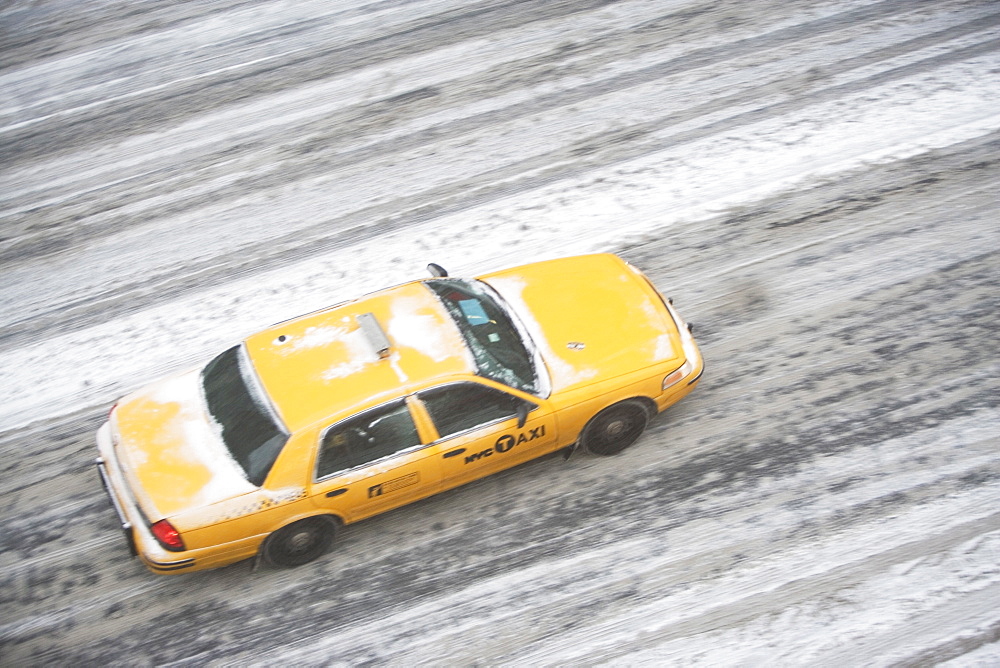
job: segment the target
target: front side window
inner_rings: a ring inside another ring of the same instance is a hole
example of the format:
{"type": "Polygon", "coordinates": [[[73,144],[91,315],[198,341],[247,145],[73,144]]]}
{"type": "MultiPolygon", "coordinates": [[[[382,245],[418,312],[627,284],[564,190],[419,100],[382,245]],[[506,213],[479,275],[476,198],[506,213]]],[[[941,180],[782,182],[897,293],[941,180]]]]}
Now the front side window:
{"type": "Polygon", "coordinates": [[[539,392],[539,381],[532,355],[517,328],[489,288],[480,282],[455,279],[442,279],[424,282],[442,302],[460,331],[475,359],[479,375],[520,390],[535,393],[539,392]]]}
{"type": "Polygon", "coordinates": [[[457,383],[419,393],[419,397],[426,407],[441,439],[469,430],[515,417],[519,406],[527,404],[529,409],[535,406],[507,393],[474,383],[457,383]]]}
{"type": "Polygon", "coordinates": [[[367,464],[421,444],[420,438],[405,401],[398,401],[366,412],[338,423],[326,431],[323,437],[317,465],[316,479],[320,479],[336,472],[350,469],[367,464]]]}
{"type": "Polygon", "coordinates": [[[221,428],[223,441],[235,460],[240,464],[252,484],[261,485],[289,436],[280,420],[271,408],[267,398],[259,384],[242,346],[238,345],[223,352],[205,366],[201,374],[202,385],[208,411],[221,428]]]}

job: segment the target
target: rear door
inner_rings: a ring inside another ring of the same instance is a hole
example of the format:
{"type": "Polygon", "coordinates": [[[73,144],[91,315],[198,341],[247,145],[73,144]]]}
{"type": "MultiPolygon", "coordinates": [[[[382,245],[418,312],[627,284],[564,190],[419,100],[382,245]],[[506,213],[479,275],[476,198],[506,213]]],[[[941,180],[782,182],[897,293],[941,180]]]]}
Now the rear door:
{"type": "Polygon", "coordinates": [[[557,442],[556,423],[546,401],[531,399],[479,382],[458,382],[419,392],[418,397],[430,416],[439,437],[436,443],[444,488],[454,487],[541,455],[553,449],[557,442]],[[523,427],[518,427],[518,407],[527,411],[527,419],[523,427]]]}
{"type": "Polygon", "coordinates": [[[407,401],[397,400],[331,425],[321,433],[313,489],[313,499],[317,505],[327,508],[349,521],[355,521],[412,502],[441,490],[441,469],[436,457],[436,448],[427,446],[420,437],[407,401]]]}

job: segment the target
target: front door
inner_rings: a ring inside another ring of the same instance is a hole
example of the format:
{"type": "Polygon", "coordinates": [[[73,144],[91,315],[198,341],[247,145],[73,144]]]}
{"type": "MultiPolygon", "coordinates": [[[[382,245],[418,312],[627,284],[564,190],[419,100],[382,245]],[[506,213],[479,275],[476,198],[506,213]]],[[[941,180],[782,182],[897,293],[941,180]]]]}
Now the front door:
{"type": "Polygon", "coordinates": [[[541,455],[555,447],[557,435],[553,415],[540,400],[531,401],[484,384],[461,381],[418,393],[419,398],[424,405],[439,435],[437,444],[444,488],[454,487],[541,455]],[[529,414],[523,427],[517,427],[519,408],[526,409],[529,414]]]}

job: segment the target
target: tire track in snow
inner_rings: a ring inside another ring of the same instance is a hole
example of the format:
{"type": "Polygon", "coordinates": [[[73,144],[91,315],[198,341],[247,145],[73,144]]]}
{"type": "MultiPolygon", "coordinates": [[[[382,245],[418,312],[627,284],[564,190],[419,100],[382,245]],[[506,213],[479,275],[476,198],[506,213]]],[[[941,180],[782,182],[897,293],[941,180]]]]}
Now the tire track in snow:
{"type": "MultiPolygon", "coordinates": [[[[661,504],[682,509],[690,503],[687,513],[672,517],[665,529],[695,528],[700,518],[720,516],[739,526],[739,514],[748,512],[744,504],[709,507],[696,500],[718,494],[730,496],[762,476],[782,479],[784,471],[806,466],[820,453],[850,452],[923,427],[925,419],[938,420],[941,429],[962,410],[973,411],[991,407],[981,401],[996,393],[995,371],[977,380],[966,375],[961,382],[982,406],[960,395],[944,395],[948,400],[932,411],[927,410],[933,401],[932,396],[883,405],[881,412],[861,419],[848,413],[831,425],[825,411],[801,411],[798,418],[771,411],[768,420],[739,420],[740,432],[723,417],[732,411],[758,416],[761,403],[744,408],[720,395],[720,390],[740,395],[741,384],[726,377],[753,379],[754,374],[739,370],[740,365],[754,364],[746,349],[760,343],[744,333],[746,326],[737,324],[713,333],[704,349],[713,361],[714,384],[709,377],[703,392],[665,417],[669,430],[654,429],[649,438],[623,460],[582,460],[584,470],[568,469],[558,461],[541,462],[511,471],[492,479],[354,529],[355,539],[310,572],[270,573],[265,576],[272,585],[258,586],[240,600],[218,599],[202,606],[207,591],[247,576],[245,565],[193,578],[204,585],[196,588],[177,580],[158,580],[151,590],[158,600],[170,600],[181,615],[146,605],[147,594],[121,595],[118,606],[90,605],[86,587],[77,585],[72,598],[44,599],[24,605],[27,609],[40,606],[38,619],[9,627],[9,642],[33,644],[43,639],[66,649],[49,649],[44,656],[57,660],[85,660],[98,648],[87,643],[84,635],[118,626],[119,615],[126,615],[135,629],[147,624],[143,639],[159,638],[157,659],[194,655],[207,660],[219,658],[218,649],[195,644],[194,648],[172,644],[157,628],[185,637],[186,616],[203,626],[209,614],[216,620],[213,633],[223,636],[244,623],[260,630],[242,641],[244,648],[257,647],[284,652],[273,645],[277,636],[292,639],[266,618],[298,626],[306,648],[310,647],[309,632],[325,636],[337,627],[350,639],[358,624],[372,615],[384,617],[389,610],[405,611],[410,605],[447,590],[459,590],[483,580],[483,573],[496,573],[540,563],[595,543],[612,546],[637,530],[661,504]],[[430,525],[436,515],[455,523],[455,509],[493,499],[500,490],[510,488],[538,496],[482,524],[471,518],[459,520],[458,530],[445,538],[413,537],[414,513],[430,525]],[[659,463],[646,462],[647,470],[633,468],[661,438],[694,445],[693,458],[687,465],[670,455],[659,463]],[[559,488],[560,483],[579,488],[615,490],[614,495],[632,501],[614,504],[590,492],[584,499],[559,488]],[[777,427],[784,432],[775,446],[744,449],[741,462],[737,440],[764,438],[777,427]],[[384,556],[375,556],[380,531],[402,531],[402,541],[393,549],[380,548],[384,556]],[[420,563],[420,554],[431,554],[427,568],[415,567],[405,574],[396,572],[389,564],[420,563]],[[278,617],[263,612],[274,609],[277,582],[286,600],[278,617]],[[544,466],[547,482],[558,486],[539,496],[538,473],[544,466]],[[789,441],[788,420],[802,420],[801,434],[789,441]],[[738,347],[723,354],[718,345],[731,341],[738,347]],[[307,589],[293,583],[303,578],[313,583],[307,589]],[[438,568],[443,566],[449,574],[446,587],[438,568]],[[328,603],[319,610],[309,604],[319,599],[328,603]],[[713,406],[728,405],[729,411],[717,414],[713,406]],[[71,620],[80,626],[77,631],[65,628],[71,620]],[[871,424],[882,424],[881,431],[871,431],[871,424]],[[797,443],[793,449],[784,449],[783,443],[797,443]],[[834,440],[825,441],[826,435],[838,434],[834,440]],[[621,525],[621,517],[634,518],[621,525]]],[[[935,340],[953,327],[940,314],[955,312],[955,300],[940,291],[942,284],[967,293],[972,304],[983,303],[960,276],[967,275],[988,294],[989,282],[973,265],[961,265],[920,283],[912,297],[902,300],[890,280],[887,295],[864,297],[843,322],[856,322],[865,311],[864,301],[897,305],[897,314],[886,313],[878,326],[887,334],[899,331],[912,321],[905,304],[925,302],[922,293],[937,294],[939,315],[926,314],[927,326],[934,335],[925,332],[921,338],[935,340]]],[[[918,487],[904,495],[893,494],[868,506],[833,501],[838,512],[830,530],[894,513],[923,499],[944,497],[964,489],[965,474],[959,470],[954,477],[941,480],[936,487],[918,487]],[[852,506],[858,508],[858,518],[850,515],[852,506]]],[[[772,329],[771,347],[814,336],[813,348],[822,353],[824,340],[834,341],[843,327],[834,320],[832,327],[810,330],[807,322],[787,325],[784,331],[772,329]]],[[[849,496],[863,488],[864,472],[846,469],[839,477],[823,474],[826,484],[849,496]]],[[[44,554],[5,588],[9,591],[47,591],[29,583],[47,568],[44,554]]],[[[825,398],[807,383],[781,396],[781,404],[794,407],[804,400],[820,406],[825,398]]],[[[102,644],[99,651],[129,657],[142,650],[125,636],[102,644]]],[[[112,562],[123,550],[108,520],[109,543],[94,554],[112,562]]],[[[61,581],[71,582],[80,560],[59,558],[60,575],[49,587],[58,587],[61,581]]],[[[853,399],[854,410],[870,411],[863,393],[835,399],[842,413],[853,399]]],[[[875,180],[889,190],[884,207],[907,201],[908,190],[887,188],[884,180],[875,180]]],[[[123,589],[149,578],[132,563],[123,589]]],[[[781,255],[772,257],[769,264],[754,270],[761,275],[774,273],[773,263],[783,261],[781,255]]],[[[88,480],[95,505],[101,500],[99,486],[88,480]]],[[[980,364],[993,361],[990,350],[979,350],[980,364]]],[[[981,178],[980,174],[956,171],[951,178],[981,178]]],[[[655,245],[645,244],[641,249],[662,258],[655,245]]],[[[774,377],[766,385],[779,390],[784,381],[774,377]]],[[[880,331],[873,331],[869,346],[878,347],[880,331]]],[[[978,261],[982,267],[994,265],[989,256],[978,261]]],[[[360,652],[367,641],[360,635],[355,651],[360,652]]],[[[975,317],[984,324],[990,322],[988,312],[975,317]]],[[[661,271],[653,265],[651,273],[661,283],[661,271]]],[[[755,223],[767,235],[767,219],[755,223]]],[[[78,518],[85,526],[93,521],[88,514],[78,518]]],[[[993,470],[975,465],[965,472],[993,470]]],[[[734,552],[747,552],[750,544],[734,548],[734,552]]],[[[756,246],[746,244],[744,252],[756,252],[756,246]]],[[[719,247],[718,252],[726,256],[730,249],[719,247]]],[[[772,356],[766,349],[756,354],[766,357],[772,356]]],[[[836,312],[814,317],[837,317],[836,312]]],[[[98,632],[103,636],[115,635],[107,630],[98,632]]],[[[779,503],[796,500],[794,494],[779,503]]],[[[976,338],[971,328],[965,336],[976,338]]],[[[826,375],[821,365],[814,371],[826,375]]],[[[790,527],[793,542],[797,532],[790,527]]],[[[924,196],[934,198],[933,190],[924,196]]]]}
{"type": "MultiPolygon", "coordinates": [[[[562,153],[520,162],[481,175],[462,183],[456,192],[454,184],[352,213],[335,221],[326,220],[307,229],[244,247],[240,254],[245,260],[219,264],[217,256],[185,264],[182,278],[172,266],[166,276],[155,272],[138,282],[115,285],[113,294],[107,292],[60,304],[48,314],[33,313],[20,322],[0,329],[0,336],[8,347],[29,340],[42,330],[60,329],[72,331],[92,323],[97,312],[104,318],[134,308],[146,301],[160,300],[164,296],[198,290],[205,285],[228,280],[243,274],[298,261],[424,222],[440,215],[459,212],[520,191],[529,191],[586,173],[605,164],[679,147],[704,138],[725,133],[772,116],[789,113],[797,109],[865,88],[856,84],[844,84],[833,92],[825,90],[794,103],[777,103],[775,110],[759,109],[722,121],[666,138],[654,146],[617,152],[614,159],[552,171],[545,168],[547,164],[567,164],[562,153]],[[433,210],[423,207],[427,199],[437,202],[433,210]],[[531,174],[518,179],[517,174],[531,174]]],[[[993,51],[1000,41],[995,40],[930,59],[937,65],[952,60],[960,60],[972,54],[993,51]]],[[[898,68],[904,74],[928,67],[924,61],[898,68]]],[[[887,75],[883,73],[870,78],[883,84],[887,75]]]]}
{"type": "MultiPolygon", "coordinates": [[[[125,662],[139,663],[325,660],[404,662],[422,657],[509,660],[527,656],[562,663],[578,649],[599,651],[592,632],[684,600],[715,602],[690,621],[663,619],[647,638],[631,638],[630,657],[655,661],[657,651],[688,662],[728,646],[757,647],[771,639],[790,653],[815,650],[815,641],[863,643],[871,663],[961,654],[991,641],[991,570],[983,560],[994,540],[997,469],[992,427],[998,422],[995,279],[999,246],[992,218],[998,176],[995,135],[904,158],[899,153],[787,186],[776,197],[713,217],[682,217],[670,228],[642,231],[626,241],[609,234],[699,326],[710,369],[699,392],[657,420],[638,446],[616,459],[544,459],[353,527],[335,552],[300,570],[249,573],[247,564],[179,578],[154,578],[129,560],[88,459],[87,443],[105,408],[85,408],[82,394],[68,406],[75,414],[0,433],[3,523],[0,647],[4,660],[37,663],[125,662]],[[788,579],[787,568],[857,547],[876,554],[853,564],[838,557],[796,584],[788,579]],[[866,629],[863,607],[885,610],[885,626],[866,629]],[[566,651],[560,640],[568,632],[585,640],[566,651]],[[937,576],[952,590],[937,593],[927,584],[937,576]],[[908,635],[906,626],[930,629],[926,638],[908,635]],[[978,529],[965,520],[975,513],[988,518],[978,529]]],[[[859,104],[875,90],[863,82],[893,68],[914,68],[897,82],[927,92],[950,51],[987,49],[962,66],[990,68],[990,29],[967,25],[966,31],[878,55],[822,85],[861,87],[830,95],[831,103],[859,104]]],[[[542,221],[577,191],[537,195],[542,206],[514,189],[510,194],[542,221]]],[[[571,163],[642,150],[648,134],[567,159],[571,163]]],[[[694,117],[693,132],[747,112],[725,102],[716,118],[694,117]]],[[[36,334],[45,339],[62,327],[56,319],[36,334]]],[[[743,90],[753,90],[752,66],[744,72],[743,90]]],[[[102,315],[121,324],[126,307],[102,315]]],[[[249,276],[265,277],[261,267],[246,265],[249,276]]],[[[388,203],[385,216],[409,215],[388,203]]],[[[614,178],[635,179],[637,172],[622,170],[614,178]]],[[[776,157],[762,146],[760,163],[776,157]]]]}
{"type": "MultiPolygon", "coordinates": [[[[297,224],[285,233],[255,241],[226,237],[226,242],[241,245],[240,256],[253,258],[254,268],[281,265],[362,239],[412,225],[444,213],[460,211],[521,190],[528,190],[610,164],[731,130],[774,114],[781,114],[823,100],[816,92],[798,96],[797,101],[742,114],[679,133],[669,130],[722,109],[739,109],[762,99],[775,98],[774,87],[782,88],[780,79],[742,93],[710,101],[648,123],[572,142],[556,151],[516,162],[442,187],[428,189],[375,206],[367,206],[304,226],[297,224]],[[666,139],[657,139],[655,128],[668,128],[666,139]],[[528,179],[511,180],[524,172],[533,174],[528,179]],[[388,212],[411,211],[388,218],[388,212]],[[595,146],[611,147],[607,150],[595,152],[595,146]]],[[[750,38],[751,46],[741,44],[718,53],[682,58],[639,72],[546,98],[476,117],[434,129],[429,137],[418,134],[401,142],[397,139],[323,162],[323,168],[365,173],[380,166],[367,161],[434,142],[496,125],[505,117],[531,115],[552,107],[564,108],[586,99],[630,88],[649,80],[746,55],[750,49],[785,45],[785,41],[803,39],[810,33],[797,25],[782,37],[750,38]]],[[[204,284],[227,279],[249,270],[247,264],[220,263],[216,254],[196,263],[186,262],[181,272],[175,263],[165,262],[162,269],[129,282],[128,275],[106,277],[113,282],[95,285],[88,295],[62,303],[47,314],[25,309],[21,322],[9,323],[0,333],[11,346],[33,335],[39,328],[78,327],[92,321],[96,312],[112,315],[127,301],[131,307],[160,297],[165,290],[172,294],[196,290],[204,284]],[[34,331],[26,322],[38,318],[34,331]],[[60,314],[72,314],[64,323],[60,314]]],[[[883,48],[870,57],[848,58],[846,69],[868,66],[890,56],[989,27],[998,17],[984,16],[899,46],[883,48]]],[[[92,234],[107,235],[130,225],[131,216],[124,213],[99,224],[77,225],[68,236],[64,233],[43,236],[35,243],[43,254],[62,248],[68,243],[83,244],[93,240],[92,234]]],[[[272,187],[297,175],[286,166],[261,182],[239,180],[231,186],[233,192],[272,187]]],[[[948,61],[947,52],[920,65],[913,64],[882,77],[905,76],[948,61]]],[[[31,246],[15,241],[7,253],[8,259],[31,257],[31,246]]],[[[221,193],[209,191],[194,198],[193,203],[217,200],[221,193]]],[[[981,44],[956,52],[968,56],[993,47],[981,44]]],[[[839,21],[821,19],[822,27],[843,29],[839,21]]],[[[305,162],[301,176],[316,168],[315,162],[305,162]]],[[[156,232],[148,236],[150,243],[158,244],[156,232]]],[[[871,10],[867,7],[859,16],[871,18],[871,10]]],[[[827,91],[828,98],[844,91],[827,91]]],[[[800,74],[797,70],[789,79],[796,81],[800,74]]],[[[831,65],[831,74],[836,74],[838,65],[831,65]]],[[[159,169],[151,175],[161,181],[159,169]]],[[[215,163],[225,156],[212,156],[215,163]]],[[[56,211],[66,210],[63,202],[56,211]]]]}

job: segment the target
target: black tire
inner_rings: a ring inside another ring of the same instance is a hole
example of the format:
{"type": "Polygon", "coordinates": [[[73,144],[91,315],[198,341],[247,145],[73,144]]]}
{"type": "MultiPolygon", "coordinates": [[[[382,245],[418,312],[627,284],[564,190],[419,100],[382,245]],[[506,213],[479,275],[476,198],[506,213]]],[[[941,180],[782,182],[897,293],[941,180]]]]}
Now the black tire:
{"type": "Polygon", "coordinates": [[[262,548],[262,556],[268,564],[281,568],[289,568],[299,566],[314,560],[324,553],[332,543],[337,529],[336,522],[320,517],[311,517],[290,524],[272,533],[266,540],[262,548]]]}
{"type": "Polygon", "coordinates": [[[644,431],[650,417],[648,409],[638,400],[626,400],[606,408],[593,417],[583,430],[580,441],[585,450],[593,454],[605,456],[617,454],[634,443],[644,431]]]}

